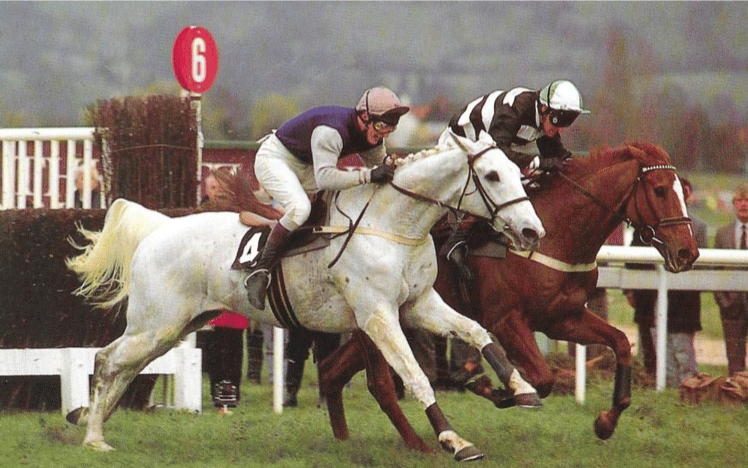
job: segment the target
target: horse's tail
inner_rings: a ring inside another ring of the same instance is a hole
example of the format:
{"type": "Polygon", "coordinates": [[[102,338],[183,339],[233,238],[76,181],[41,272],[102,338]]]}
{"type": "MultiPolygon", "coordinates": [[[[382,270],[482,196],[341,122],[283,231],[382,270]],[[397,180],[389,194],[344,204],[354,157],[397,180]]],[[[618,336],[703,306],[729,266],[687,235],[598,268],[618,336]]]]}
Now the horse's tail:
{"type": "Polygon", "coordinates": [[[160,213],[147,209],[139,204],[122,199],[117,199],[108,210],[102,231],[88,231],[79,225],[77,230],[91,243],[83,248],[70,239],[71,244],[83,251],[80,255],[66,259],[66,266],[78,275],[82,284],[73,293],[84,297],[89,302],[101,308],[110,308],[124,299],[129,293],[131,269],[131,262],[136,249],[142,240],[170,218],[160,213]]]}

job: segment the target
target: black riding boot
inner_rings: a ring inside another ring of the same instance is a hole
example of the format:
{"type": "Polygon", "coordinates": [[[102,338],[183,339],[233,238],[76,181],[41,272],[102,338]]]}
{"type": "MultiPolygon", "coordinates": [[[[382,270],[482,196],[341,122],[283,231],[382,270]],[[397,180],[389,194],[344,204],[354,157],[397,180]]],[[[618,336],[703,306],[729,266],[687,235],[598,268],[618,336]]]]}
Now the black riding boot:
{"type": "Polygon", "coordinates": [[[245,285],[249,302],[255,309],[264,310],[266,292],[270,279],[270,269],[274,266],[284,249],[286,242],[291,231],[287,229],[278,222],[273,228],[268,238],[260,259],[254,272],[249,275],[245,280],[245,285]]]}
{"type": "Polygon", "coordinates": [[[446,242],[445,248],[447,249],[446,258],[452,262],[457,270],[458,274],[466,281],[472,281],[473,277],[472,273],[467,263],[468,246],[466,242],[469,232],[469,228],[465,228],[458,226],[450,235],[446,242]]]}

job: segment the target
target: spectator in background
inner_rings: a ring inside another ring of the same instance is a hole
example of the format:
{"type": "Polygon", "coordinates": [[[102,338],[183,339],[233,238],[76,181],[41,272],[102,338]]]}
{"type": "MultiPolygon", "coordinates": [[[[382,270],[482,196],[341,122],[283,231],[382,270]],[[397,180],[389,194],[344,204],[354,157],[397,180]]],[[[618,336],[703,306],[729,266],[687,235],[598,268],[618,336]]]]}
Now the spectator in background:
{"type": "MultiPolygon", "coordinates": [[[[207,326],[212,327],[212,331],[205,332],[203,346],[203,366],[209,377],[211,394],[214,404],[221,414],[230,414],[230,408],[236,407],[240,400],[244,346],[243,339],[244,330],[248,328],[249,322],[248,318],[235,312],[224,310],[219,316],[208,322],[207,326]]],[[[204,180],[204,197],[201,204],[211,201],[215,203],[225,196],[222,187],[222,180],[230,174],[230,169],[226,167],[211,172],[204,180]]]]}
{"type": "MultiPolygon", "coordinates": [[[[700,318],[701,307],[700,290],[672,290],[668,292],[666,360],[666,385],[672,387],[677,387],[686,379],[696,374],[697,366],[694,340],[696,332],[702,330],[700,318]]],[[[639,326],[639,340],[647,373],[653,376],[656,374],[656,349],[655,345],[656,329],[655,313],[657,298],[657,290],[628,290],[625,294],[630,305],[635,308],[635,321],[639,326]]],[[[698,245],[703,248],[708,242],[706,224],[689,212],[693,221],[692,226],[698,245]]],[[[681,178],[686,204],[693,192],[692,184],[685,178],[681,178]]],[[[645,245],[637,234],[631,245],[645,245]]]]}
{"type": "MultiPolygon", "coordinates": [[[[247,379],[252,382],[257,384],[261,384],[261,376],[263,356],[263,352],[264,336],[259,324],[252,322],[252,326],[247,328],[246,337],[247,359],[247,379]]],[[[269,372],[272,372],[272,363],[268,368],[269,372]]]]}
{"type": "MultiPolygon", "coordinates": [[[[283,407],[296,407],[298,403],[297,395],[301,385],[306,361],[309,355],[309,350],[312,349],[313,359],[317,365],[339,347],[341,342],[341,335],[336,333],[329,333],[313,331],[300,328],[293,328],[288,330],[288,340],[286,344],[286,379],[285,383],[286,395],[283,403],[283,407]]],[[[324,405],[321,394],[318,399],[318,406],[324,405]]]]}
{"type": "MultiPolygon", "coordinates": [[[[677,387],[686,379],[697,373],[697,365],[694,339],[696,333],[702,329],[700,317],[701,309],[701,291],[695,290],[675,290],[668,293],[667,355],[666,359],[667,369],[666,380],[668,386],[677,387]]],[[[704,248],[708,247],[708,237],[706,224],[689,211],[689,215],[692,220],[692,228],[699,247],[704,248]]],[[[692,185],[688,179],[681,177],[685,200],[687,207],[694,191],[692,185]]]]}
{"type": "MultiPolygon", "coordinates": [[[[748,332],[748,310],[745,291],[715,291],[715,298],[720,310],[720,314],[722,323],[728,364],[728,371],[730,376],[746,369],[746,336],[748,332]]],[[[719,249],[746,249],[746,230],[748,222],[748,185],[742,184],[735,190],[732,201],[736,216],[736,220],[720,228],[717,232],[715,239],[714,248],[719,249]]]]}
{"type": "MultiPolygon", "coordinates": [[[[100,176],[95,163],[93,163],[89,166],[91,197],[91,204],[90,208],[95,209],[102,208],[102,195],[100,189],[101,185],[100,180],[100,176]]],[[[74,196],[74,207],[77,209],[83,209],[83,197],[85,170],[85,165],[81,163],[75,172],[75,184],[76,188],[74,196]]]]}

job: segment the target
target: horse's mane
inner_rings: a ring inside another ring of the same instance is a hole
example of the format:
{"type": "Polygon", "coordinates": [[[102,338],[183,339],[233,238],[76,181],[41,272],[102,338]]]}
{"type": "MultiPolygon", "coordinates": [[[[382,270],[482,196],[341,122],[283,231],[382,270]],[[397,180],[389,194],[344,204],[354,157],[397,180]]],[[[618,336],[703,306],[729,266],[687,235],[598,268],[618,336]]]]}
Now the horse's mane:
{"type": "Polygon", "coordinates": [[[248,178],[239,171],[222,168],[213,172],[215,178],[222,190],[222,195],[216,200],[209,200],[199,206],[197,211],[201,212],[216,211],[227,211],[236,212],[249,211],[269,219],[279,219],[283,214],[271,206],[260,201],[251,186],[248,178]]]}
{"type": "Polygon", "coordinates": [[[420,151],[406,155],[398,157],[393,159],[394,164],[398,167],[420,160],[433,155],[438,154],[444,151],[453,149],[453,147],[446,145],[439,145],[434,147],[420,150],[420,151]]]}
{"type": "MultiPolygon", "coordinates": [[[[645,167],[671,164],[669,155],[663,148],[650,142],[638,141],[632,141],[615,147],[603,146],[594,147],[587,157],[573,157],[564,170],[563,174],[573,180],[579,181],[588,176],[609,168],[617,164],[633,160],[637,161],[640,167],[645,167]]],[[[546,174],[542,174],[538,180],[537,188],[528,188],[528,195],[533,196],[564,183],[561,177],[546,174]]]]}
{"type": "Polygon", "coordinates": [[[649,142],[637,141],[625,143],[615,147],[600,146],[592,149],[588,157],[578,158],[573,158],[565,174],[572,178],[597,171],[619,163],[623,163],[632,160],[636,160],[640,167],[644,167],[658,165],[670,165],[670,158],[667,152],[659,146],[649,142]]]}

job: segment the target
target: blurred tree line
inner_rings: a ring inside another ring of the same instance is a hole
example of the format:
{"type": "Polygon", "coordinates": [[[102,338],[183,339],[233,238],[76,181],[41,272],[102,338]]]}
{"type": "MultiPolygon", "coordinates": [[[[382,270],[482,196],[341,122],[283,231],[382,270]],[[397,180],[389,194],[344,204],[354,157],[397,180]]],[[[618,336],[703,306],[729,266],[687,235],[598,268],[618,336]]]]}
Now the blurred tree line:
{"type": "MultiPolygon", "coordinates": [[[[646,43],[627,44],[623,27],[614,25],[609,28],[606,45],[607,61],[599,72],[603,75],[604,85],[598,90],[581,89],[593,114],[583,116],[564,136],[566,146],[575,151],[586,151],[596,146],[609,145],[615,146],[629,140],[647,140],[663,146],[671,156],[674,163],[680,170],[739,174],[748,172],[748,123],[739,118],[733,102],[713,102],[707,108],[672,80],[665,79],[657,72],[662,68],[656,63],[655,54],[646,43]]],[[[218,85],[203,96],[203,133],[208,140],[255,141],[311,105],[296,97],[273,94],[257,96],[250,102],[228,88],[218,85]]],[[[154,83],[136,94],[179,94],[179,88],[176,83],[154,83]]],[[[464,102],[450,102],[446,107],[458,110],[464,102]]],[[[415,105],[433,105],[444,96],[433,96],[433,103],[411,103],[415,105]]],[[[90,125],[90,119],[83,116],[83,125],[90,125]]],[[[512,83],[505,86],[528,85],[523,83],[512,83]]],[[[485,92],[495,89],[491,82],[485,92]]]]}
{"type": "Polygon", "coordinates": [[[572,144],[566,145],[575,148],[589,148],[599,145],[616,145],[625,141],[642,139],[657,143],[667,150],[675,164],[680,170],[706,172],[741,173],[747,170],[746,155],[748,140],[748,124],[730,116],[736,115],[731,110],[732,102],[705,109],[676,84],[667,82],[663,85],[658,85],[653,71],[656,67],[652,59],[652,55],[646,46],[638,44],[632,50],[627,44],[621,29],[613,25],[609,31],[607,42],[608,61],[603,71],[604,85],[594,93],[582,91],[583,95],[592,96],[591,105],[592,114],[579,119],[578,130],[570,132],[572,144]],[[709,113],[722,113],[715,116],[709,113]]]}

